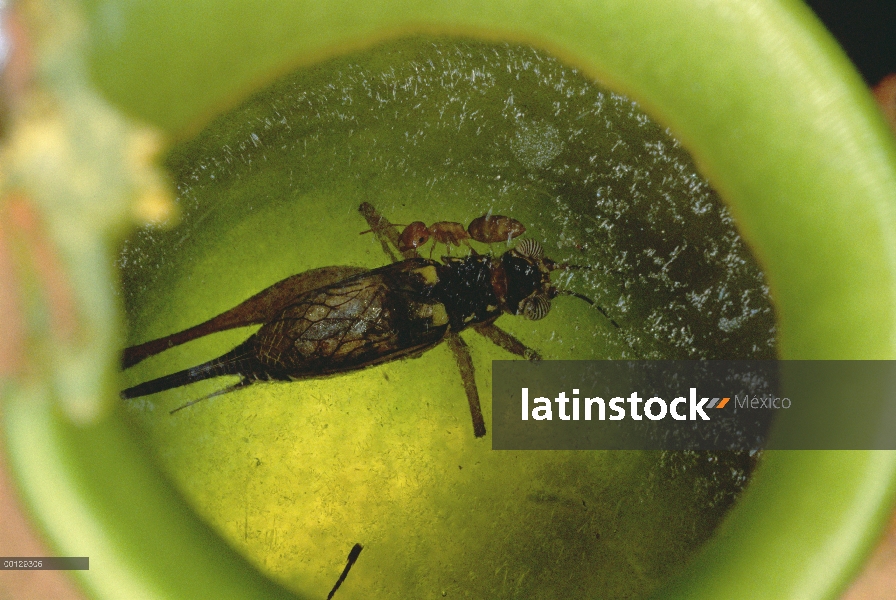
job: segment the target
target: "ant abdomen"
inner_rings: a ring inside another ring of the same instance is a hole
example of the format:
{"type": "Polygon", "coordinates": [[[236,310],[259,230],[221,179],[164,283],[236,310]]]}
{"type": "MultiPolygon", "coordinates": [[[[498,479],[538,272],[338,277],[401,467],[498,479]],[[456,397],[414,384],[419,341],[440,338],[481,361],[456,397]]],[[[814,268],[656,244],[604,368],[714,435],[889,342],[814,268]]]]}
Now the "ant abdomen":
{"type": "Polygon", "coordinates": [[[508,241],[521,235],[526,231],[525,226],[520,222],[512,218],[500,215],[486,215],[477,218],[472,221],[468,228],[469,236],[476,241],[483,243],[495,243],[504,241],[508,241]]]}

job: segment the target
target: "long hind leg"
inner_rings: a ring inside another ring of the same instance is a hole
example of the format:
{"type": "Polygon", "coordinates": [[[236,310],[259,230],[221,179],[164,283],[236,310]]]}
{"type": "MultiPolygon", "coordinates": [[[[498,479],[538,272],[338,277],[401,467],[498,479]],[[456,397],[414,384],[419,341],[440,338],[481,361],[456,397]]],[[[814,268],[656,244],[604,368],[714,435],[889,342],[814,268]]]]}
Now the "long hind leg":
{"type": "Polygon", "coordinates": [[[445,338],[453,353],[459,369],[469,404],[475,437],[482,437],[487,433],[482,413],[478,391],[475,382],[474,369],[471,356],[467,345],[457,333],[449,333],[445,338]]]}
{"type": "Polygon", "coordinates": [[[492,323],[484,323],[474,326],[474,330],[505,350],[529,360],[540,360],[541,356],[537,351],[528,347],[515,337],[501,329],[492,323]]]}

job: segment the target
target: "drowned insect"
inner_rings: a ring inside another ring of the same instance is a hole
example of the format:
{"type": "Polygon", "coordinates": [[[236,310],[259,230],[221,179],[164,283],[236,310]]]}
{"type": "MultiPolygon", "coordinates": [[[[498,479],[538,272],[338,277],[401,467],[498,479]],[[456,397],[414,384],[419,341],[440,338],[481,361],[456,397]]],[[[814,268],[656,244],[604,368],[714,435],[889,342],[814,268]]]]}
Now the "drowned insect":
{"type": "MultiPolygon", "coordinates": [[[[520,315],[533,321],[545,317],[557,295],[571,295],[594,305],[591,298],[553,286],[551,272],[580,267],[559,263],[545,257],[540,243],[527,238],[499,256],[474,254],[464,257],[443,257],[442,262],[420,257],[414,247],[402,246],[398,230],[366,201],[358,208],[393,263],[373,270],[351,267],[325,267],[298,274],[278,282],[230,310],[194,327],[126,349],[123,362],[125,368],[175,345],[222,330],[254,324],[263,325],[255,333],[232,350],[211,361],[125,389],[120,396],[129,400],[211,378],[234,374],[240,381],[170,411],[175,412],[202,400],[264,381],[295,381],[353,371],[405,357],[417,356],[445,341],[456,359],[468,401],[476,438],[486,434],[470,353],[459,333],[469,327],[511,353],[530,359],[540,359],[539,354],[493,323],[503,314],[520,315]]],[[[517,229],[508,217],[483,217],[472,222],[470,230],[500,232],[502,237],[517,229]]]]}
{"type": "Polygon", "coordinates": [[[479,242],[489,244],[510,240],[521,235],[526,231],[522,223],[510,217],[489,214],[474,219],[465,230],[461,223],[445,221],[435,223],[427,227],[422,221],[415,221],[406,226],[398,237],[398,249],[403,252],[418,248],[428,242],[430,238],[437,244],[444,244],[450,253],[451,244],[458,248],[462,243],[470,247],[469,239],[479,242]]]}

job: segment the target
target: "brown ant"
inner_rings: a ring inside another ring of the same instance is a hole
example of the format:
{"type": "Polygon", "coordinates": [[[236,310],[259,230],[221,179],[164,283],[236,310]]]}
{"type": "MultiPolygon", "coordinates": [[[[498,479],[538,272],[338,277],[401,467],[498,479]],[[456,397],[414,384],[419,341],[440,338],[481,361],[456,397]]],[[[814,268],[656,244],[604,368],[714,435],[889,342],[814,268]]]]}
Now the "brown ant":
{"type": "Polygon", "coordinates": [[[526,230],[523,224],[515,219],[506,216],[489,214],[474,219],[466,229],[459,222],[441,221],[428,226],[423,221],[415,221],[406,226],[398,236],[398,249],[402,252],[414,251],[432,239],[437,244],[444,244],[449,251],[452,245],[458,247],[463,243],[472,249],[469,243],[470,239],[482,243],[488,244],[511,240],[523,234],[526,230]]]}

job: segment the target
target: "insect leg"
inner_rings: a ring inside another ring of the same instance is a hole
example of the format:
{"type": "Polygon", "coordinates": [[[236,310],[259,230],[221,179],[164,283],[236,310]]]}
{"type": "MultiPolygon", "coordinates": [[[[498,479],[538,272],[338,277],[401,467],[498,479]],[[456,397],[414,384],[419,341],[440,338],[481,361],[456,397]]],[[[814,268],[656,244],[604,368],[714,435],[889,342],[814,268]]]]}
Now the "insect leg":
{"type": "Polygon", "coordinates": [[[450,332],[446,337],[447,343],[455,357],[461,376],[469,404],[475,437],[482,437],[486,434],[486,430],[480,404],[478,392],[475,381],[474,368],[468,347],[459,335],[450,332]]]}
{"type": "MultiPolygon", "coordinates": [[[[359,211],[366,220],[371,230],[380,242],[383,249],[393,262],[400,262],[400,260],[392,250],[393,247],[399,249],[399,234],[395,226],[382,215],[368,202],[363,202],[359,207],[359,211]]],[[[410,258],[417,257],[418,253],[412,248],[400,253],[405,258],[410,258]]]]}
{"type": "Polygon", "coordinates": [[[360,543],[356,543],[352,548],[348,556],[347,563],[337,581],[327,597],[327,600],[332,600],[334,595],[346,578],[351,568],[358,558],[363,547],[360,543]]]}
{"type": "Polygon", "coordinates": [[[512,353],[530,360],[541,360],[541,356],[537,351],[526,346],[520,341],[510,334],[502,330],[492,323],[483,323],[478,325],[474,326],[474,330],[485,337],[498,346],[512,353]]]}

